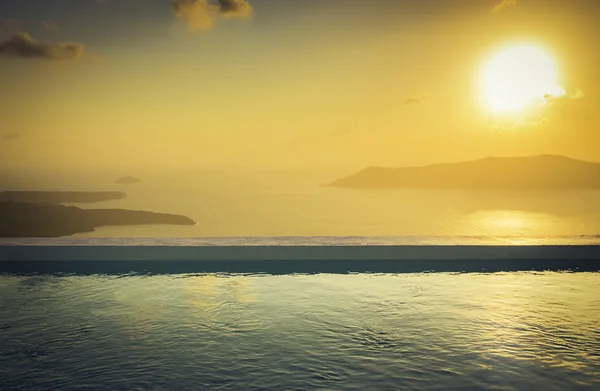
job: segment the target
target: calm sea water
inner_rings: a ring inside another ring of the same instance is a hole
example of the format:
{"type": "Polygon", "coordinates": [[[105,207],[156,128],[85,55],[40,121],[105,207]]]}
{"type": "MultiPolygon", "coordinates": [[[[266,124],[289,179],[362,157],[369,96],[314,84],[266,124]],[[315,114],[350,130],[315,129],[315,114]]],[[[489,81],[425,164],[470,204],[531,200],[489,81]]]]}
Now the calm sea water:
{"type": "Polygon", "coordinates": [[[79,206],[86,208],[115,208],[138,209],[187,215],[198,222],[195,226],[160,226],[102,227],[91,233],[80,234],[75,237],[221,237],[254,236],[400,236],[441,237],[477,236],[486,237],[540,237],[587,236],[600,234],[600,190],[543,191],[396,190],[361,190],[328,188],[319,185],[350,174],[356,170],[323,172],[269,172],[203,171],[182,172],[72,173],[50,172],[32,175],[14,173],[9,177],[0,177],[0,190],[119,190],[128,193],[127,199],[79,206]],[[139,184],[127,186],[113,184],[114,180],[121,175],[136,175],[143,181],[139,184]]]}
{"type": "Polygon", "coordinates": [[[367,390],[595,390],[600,389],[600,273],[514,273],[468,274],[332,275],[158,275],[34,276],[0,275],[0,390],[281,390],[344,389],[367,390]]]}

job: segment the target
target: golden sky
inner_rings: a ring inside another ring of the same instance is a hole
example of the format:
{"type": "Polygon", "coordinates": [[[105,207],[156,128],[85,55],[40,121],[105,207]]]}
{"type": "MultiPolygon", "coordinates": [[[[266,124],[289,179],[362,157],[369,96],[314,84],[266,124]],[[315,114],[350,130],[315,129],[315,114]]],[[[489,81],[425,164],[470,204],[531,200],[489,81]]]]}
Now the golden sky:
{"type": "Polygon", "coordinates": [[[0,169],[75,168],[359,168],[370,165],[395,166],[466,160],[487,156],[559,154],[586,160],[600,161],[600,93],[600,0],[349,0],[343,1],[307,0],[175,0],[7,0],[0,3],[0,169]],[[504,71],[522,77],[513,89],[505,92],[504,71]],[[530,80],[550,73],[555,77],[541,87],[530,80]],[[524,92],[541,95],[525,107],[520,103],[524,92]],[[548,70],[534,53],[538,51],[550,63],[548,70]],[[526,47],[530,51],[520,57],[515,47],[526,47]],[[556,81],[556,89],[539,90],[556,81]],[[495,109],[511,107],[510,113],[495,109]]]}

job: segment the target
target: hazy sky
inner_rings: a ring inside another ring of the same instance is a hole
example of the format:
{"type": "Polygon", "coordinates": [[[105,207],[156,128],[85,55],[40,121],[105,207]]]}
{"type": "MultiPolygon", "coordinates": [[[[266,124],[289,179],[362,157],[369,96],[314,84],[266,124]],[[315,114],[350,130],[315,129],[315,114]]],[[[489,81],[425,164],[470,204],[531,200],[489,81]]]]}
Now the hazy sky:
{"type": "Polygon", "coordinates": [[[4,0],[0,2],[0,169],[33,168],[128,168],[132,167],[315,168],[410,165],[471,159],[491,155],[524,155],[554,153],[589,160],[600,160],[600,0],[274,0],[178,0],[4,0]],[[498,115],[486,104],[480,76],[495,53],[517,45],[529,45],[545,52],[556,67],[561,94],[540,99],[540,106],[498,115]]]}

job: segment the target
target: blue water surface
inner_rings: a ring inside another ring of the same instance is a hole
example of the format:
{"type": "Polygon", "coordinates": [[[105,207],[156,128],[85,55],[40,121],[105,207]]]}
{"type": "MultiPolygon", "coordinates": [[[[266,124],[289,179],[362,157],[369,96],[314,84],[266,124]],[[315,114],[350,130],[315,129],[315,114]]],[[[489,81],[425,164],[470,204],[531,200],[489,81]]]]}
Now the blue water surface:
{"type": "Polygon", "coordinates": [[[0,275],[0,389],[5,390],[380,390],[416,389],[421,390],[600,390],[600,273],[540,272],[509,272],[503,273],[331,274],[303,275],[232,275],[222,274],[180,275],[0,275]]]}

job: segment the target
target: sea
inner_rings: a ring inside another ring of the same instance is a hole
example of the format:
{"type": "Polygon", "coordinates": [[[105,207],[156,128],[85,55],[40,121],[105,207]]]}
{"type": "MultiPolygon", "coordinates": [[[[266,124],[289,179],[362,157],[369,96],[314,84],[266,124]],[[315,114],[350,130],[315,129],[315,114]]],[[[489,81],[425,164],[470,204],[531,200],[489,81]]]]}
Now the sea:
{"type": "Polygon", "coordinates": [[[365,190],[336,188],[321,186],[359,170],[290,170],[282,171],[204,170],[130,172],[60,171],[0,173],[0,190],[36,190],[123,191],[128,195],[125,199],[89,204],[72,204],[82,208],[123,208],[186,215],[198,223],[193,226],[148,225],[144,226],[108,226],[97,228],[94,232],[78,234],[72,238],[123,237],[155,238],[160,237],[332,237],[424,237],[447,242],[448,238],[471,237],[497,242],[512,237],[522,242],[528,238],[558,240],[562,238],[600,235],[600,190],[525,191],[447,190],[400,189],[396,190],[365,190]],[[129,185],[114,184],[116,178],[130,174],[140,179],[140,183],[129,185]]]}
{"type": "Polygon", "coordinates": [[[343,176],[320,173],[182,173],[138,175],[143,182],[126,187],[113,184],[115,174],[66,174],[55,172],[42,180],[24,175],[2,180],[3,190],[123,190],[128,198],[77,207],[139,209],[188,215],[198,223],[194,226],[158,226],[102,227],[93,232],[62,238],[1,239],[0,244],[0,390],[600,390],[600,217],[599,192],[583,190],[556,192],[377,190],[335,189],[318,185],[343,176]]]}

